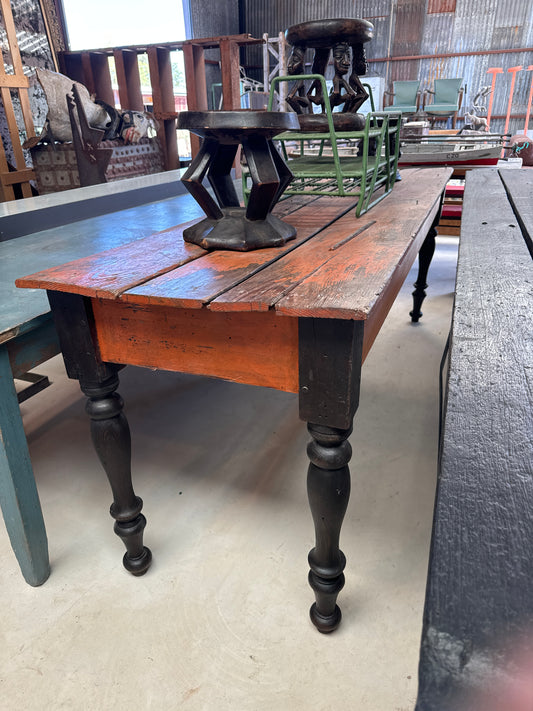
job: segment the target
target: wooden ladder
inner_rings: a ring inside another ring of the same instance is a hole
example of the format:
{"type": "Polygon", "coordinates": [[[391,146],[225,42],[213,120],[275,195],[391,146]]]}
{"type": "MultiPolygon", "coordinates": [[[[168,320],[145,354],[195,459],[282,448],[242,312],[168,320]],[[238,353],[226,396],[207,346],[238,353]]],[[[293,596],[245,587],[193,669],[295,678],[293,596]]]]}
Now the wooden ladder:
{"type": "Polygon", "coordinates": [[[0,140],[0,201],[15,200],[14,185],[20,185],[22,197],[32,197],[32,190],[29,181],[35,178],[34,171],[27,167],[25,160],[13,102],[12,89],[18,94],[27,139],[35,136],[35,132],[28,93],[29,83],[28,77],[24,74],[22,62],[16,35],[14,20],[9,0],[0,0],[0,5],[10,50],[13,73],[6,72],[6,64],[3,56],[0,65],[0,95],[5,112],[8,130],[15,161],[15,165],[9,168],[3,144],[0,140]]]}

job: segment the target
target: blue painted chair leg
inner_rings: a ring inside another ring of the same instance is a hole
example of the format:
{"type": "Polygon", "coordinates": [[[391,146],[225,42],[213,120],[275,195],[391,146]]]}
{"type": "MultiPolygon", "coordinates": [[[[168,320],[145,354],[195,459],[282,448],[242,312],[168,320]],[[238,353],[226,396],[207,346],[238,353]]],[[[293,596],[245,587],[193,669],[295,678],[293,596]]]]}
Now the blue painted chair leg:
{"type": "Polygon", "coordinates": [[[0,504],[12,546],[25,579],[32,586],[42,585],[49,576],[50,572],[46,532],[15,389],[8,354],[5,347],[0,346],[0,504]]]}

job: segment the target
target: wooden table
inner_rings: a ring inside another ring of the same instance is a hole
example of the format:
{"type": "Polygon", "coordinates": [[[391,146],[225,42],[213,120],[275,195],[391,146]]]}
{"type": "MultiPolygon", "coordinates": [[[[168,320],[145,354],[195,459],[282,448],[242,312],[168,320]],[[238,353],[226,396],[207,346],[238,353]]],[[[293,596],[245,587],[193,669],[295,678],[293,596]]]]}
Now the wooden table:
{"type": "Polygon", "coordinates": [[[115,247],[140,237],[149,230],[162,229],[175,223],[176,219],[189,219],[203,214],[196,203],[187,193],[176,197],[176,189],[171,189],[168,183],[148,177],[144,179],[127,180],[110,191],[107,185],[68,191],[71,197],[65,201],[65,193],[10,203],[0,220],[0,248],[0,504],[12,546],[24,577],[30,585],[41,585],[49,577],[50,569],[46,532],[13,378],[18,378],[61,351],[46,295],[42,292],[16,289],[14,279],[29,272],[58,265],[70,260],[89,255],[98,249],[115,247]],[[172,198],[155,202],[156,194],[162,199],[174,194],[172,198]],[[101,214],[110,212],[109,200],[113,202],[112,214],[101,214]],[[96,215],[89,219],[79,219],[91,214],[96,215]]]}
{"type": "Polygon", "coordinates": [[[464,199],[446,394],[446,403],[421,647],[417,711],[483,710],[530,708],[532,699],[533,555],[533,169],[478,169],[467,172],[464,199]]]}
{"type": "Polygon", "coordinates": [[[130,434],[117,390],[119,369],[126,364],[199,374],[298,393],[300,413],[310,432],[308,490],[317,543],[309,555],[310,583],[317,597],[310,616],[320,632],[330,632],[338,626],[341,616],[335,600],[344,583],[345,556],[339,549],[340,529],[349,498],[351,449],[348,440],[358,403],[361,366],[419,250],[422,256],[413,317],[417,321],[428,267],[433,251],[436,224],[450,168],[405,171],[394,192],[362,219],[354,219],[354,200],[338,197],[290,198],[276,208],[297,230],[297,238],[281,247],[246,252],[208,251],[182,240],[184,224],[126,245],[20,279],[18,286],[47,289],[68,374],[79,381],[87,400],[94,445],[110,481],[114,500],[110,511],[115,519],[115,531],[125,543],[124,566],[134,574],[144,574],[151,562],[151,553],[143,544],[142,500],[133,491],[130,470],[130,434]]]}

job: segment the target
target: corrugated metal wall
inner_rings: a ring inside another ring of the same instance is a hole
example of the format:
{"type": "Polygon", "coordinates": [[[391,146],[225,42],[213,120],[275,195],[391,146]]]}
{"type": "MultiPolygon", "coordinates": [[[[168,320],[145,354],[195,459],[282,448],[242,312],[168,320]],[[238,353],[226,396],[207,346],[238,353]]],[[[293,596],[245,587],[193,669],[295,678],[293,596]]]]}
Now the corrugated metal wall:
{"type": "Polygon", "coordinates": [[[184,4],[184,10],[190,14],[190,23],[192,36],[198,38],[213,37],[227,35],[234,35],[240,33],[239,22],[239,0],[227,0],[211,2],[204,0],[187,0],[184,4]]]}
{"type": "MultiPolygon", "coordinates": [[[[374,40],[366,46],[370,75],[385,77],[388,89],[394,80],[421,79],[421,89],[431,89],[434,78],[463,77],[467,89],[462,105],[469,110],[477,92],[484,86],[491,84],[492,75],[486,73],[489,68],[498,67],[504,71],[496,77],[491,127],[495,131],[503,130],[505,116],[507,109],[512,76],[507,69],[522,65],[524,70],[517,73],[511,113],[518,117],[510,120],[509,130],[515,133],[523,131],[528,99],[533,73],[526,68],[533,64],[533,0],[250,0],[240,0],[244,25],[243,30],[258,38],[265,32],[273,36],[296,22],[331,17],[356,17],[370,20],[375,26],[374,40]]],[[[253,65],[259,60],[250,53],[246,62],[253,65]]]]}
{"type": "MultiPolygon", "coordinates": [[[[183,4],[186,16],[186,24],[189,38],[202,38],[235,35],[240,33],[239,0],[186,0],[183,4]]],[[[206,74],[207,86],[220,85],[221,81],[220,70],[217,64],[220,58],[219,50],[214,49],[205,51],[205,57],[208,62],[206,66],[206,74]]],[[[218,108],[213,102],[212,96],[209,94],[210,108],[218,108]]],[[[217,99],[220,95],[220,88],[216,94],[217,99]]]]}

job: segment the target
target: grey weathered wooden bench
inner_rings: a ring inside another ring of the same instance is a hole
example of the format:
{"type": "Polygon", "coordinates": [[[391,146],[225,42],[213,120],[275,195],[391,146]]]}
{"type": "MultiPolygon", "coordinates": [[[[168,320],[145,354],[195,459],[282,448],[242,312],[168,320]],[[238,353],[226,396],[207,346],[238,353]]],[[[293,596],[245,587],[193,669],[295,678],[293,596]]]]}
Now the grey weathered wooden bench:
{"type": "Polygon", "coordinates": [[[52,196],[33,198],[0,207],[0,503],[11,543],[26,581],[32,585],[41,585],[47,578],[50,571],[46,533],[13,379],[18,378],[59,352],[59,346],[48,302],[44,293],[37,290],[23,291],[15,287],[15,278],[37,269],[43,269],[139,238],[148,231],[165,229],[177,221],[195,218],[203,213],[189,194],[176,195],[182,190],[176,170],[161,177],[151,176],[122,181],[122,185],[105,185],[78,189],[52,196]]]}
{"type": "Polygon", "coordinates": [[[482,169],[467,174],[463,211],[453,321],[450,345],[447,393],[421,649],[417,711],[468,711],[488,708],[515,709],[510,700],[511,689],[532,661],[533,599],[533,237],[533,170],[508,170],[482,169]],[[501,705],[489,705],[498,698],[502,695],[501,705]]]}

